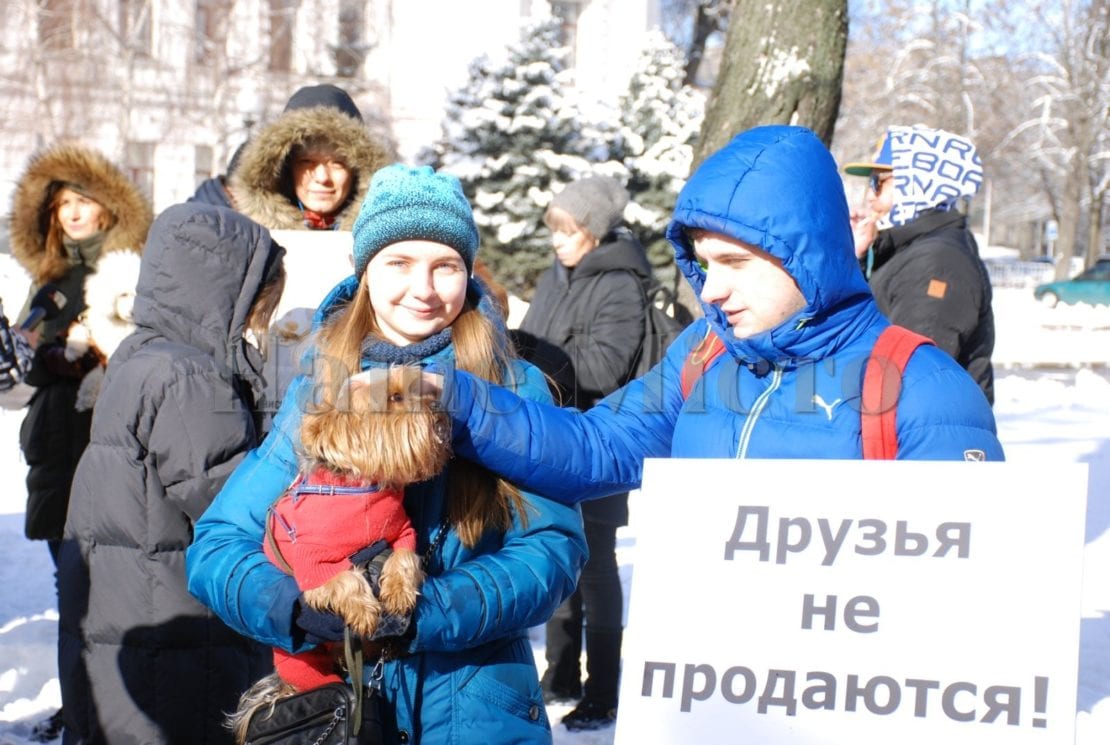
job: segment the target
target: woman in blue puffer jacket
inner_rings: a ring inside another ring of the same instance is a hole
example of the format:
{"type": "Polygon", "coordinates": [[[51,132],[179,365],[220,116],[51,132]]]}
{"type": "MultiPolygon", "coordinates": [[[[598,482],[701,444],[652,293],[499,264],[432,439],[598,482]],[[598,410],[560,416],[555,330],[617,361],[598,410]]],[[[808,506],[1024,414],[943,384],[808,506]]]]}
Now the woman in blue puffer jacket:
{"type": "MultiPolygon", "coordinates": [[[[267,439],[246,457],[199,522],[187,558],[189,589],[233,628],[264,643],[297,653],[311,647],[294,611],[301,606],[296,582],[267,560],[262,548],[267,510],[297,476],[300,420],[304,407],[315,401],[337,361],[352,373],[391,364],[429,364],[459,367],[509,386],[523,397],[549,402],[546,382],[537,369],[510,357],[506,331],[481,287],[469,278],[478,245],[477,229],[457,179],[430,169],[394,165],[378,171],[354,227],[355,274],[335,288],[317,312],[316,377],[300,377],[291,385],[267,439]]],[[[573,590],[586,553],[579,510],[518,492],[484,469],[454,460],[438,478],[405,488],[405,508],[418,534],[417,553],[424,557],[427,576],[398,656],[385,662],[386,743],[459,743],[481,738],[500,743],[549,743],[551,735],[527,630],[545,620],[573,590]]]]}
{"type": "MultiPolygon", "coordinates": [[[[653,371],[611,394],[585,413],[517,401],[510,392],[446,367],[442,401],[455,420],[455,451],[526,487],[571,504],[639,486],[644,457],[787,458],[859,459],[863,455],[860,404],[864,365],[881,332],[891,324],[880,313],[855,260],[846,199],[833,157],[812,132],[802,127],[765,126],[742,133],[700,165],[679,196],[667,234],[675,250],[677,264],[701,300],[706,315],[686,329],[653,371]],[[726,351],[708,366],[687,397],[681,387],[682,370],[692,350],[713,333],[722,341],[726,351]]],[[[898,459],[1003,460],[991,409],[979,386],[942,350],[927,344],[912,355],[905,370],[896,415],[898,459]]]]}

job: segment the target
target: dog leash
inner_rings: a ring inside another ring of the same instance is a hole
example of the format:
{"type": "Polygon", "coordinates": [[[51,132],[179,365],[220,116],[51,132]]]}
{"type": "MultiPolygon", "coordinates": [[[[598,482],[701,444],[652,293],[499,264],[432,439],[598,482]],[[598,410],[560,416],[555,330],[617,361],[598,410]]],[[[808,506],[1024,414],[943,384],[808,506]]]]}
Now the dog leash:
{"type": "MultiPolygon", "coordinates": [[[[357,644],[349,626],[344,628],[344,655],[355,698],[355,705],[352,720],[353,731],[358,732],[361,727],[363,695],[364,691],[363,684],[363,652],[361,639],[357,644]]],[[[381,660],[375,667],[375,672],[379,672],[379,687],[380,685],[380,673],[378,669],[381,664],[381,660]]]]}

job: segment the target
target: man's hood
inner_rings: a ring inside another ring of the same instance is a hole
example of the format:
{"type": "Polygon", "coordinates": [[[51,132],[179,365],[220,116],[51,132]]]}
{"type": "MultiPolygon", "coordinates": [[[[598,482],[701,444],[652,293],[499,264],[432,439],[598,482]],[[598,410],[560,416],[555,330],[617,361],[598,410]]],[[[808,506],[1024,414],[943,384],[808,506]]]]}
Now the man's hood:
{"type": "Polygon", "coordinates": [[[694,253],[687,229],[696,228],[719,233],[758,247],[781,260],[786,271],[795,279],[807,303],[804,309],[774,328],[743,340],[735,338],[720,308],[702,303],[708,321],[736,358],[744,360],[782,360],[823,356],[836,350],[838,343],[859,320],[855,306],[870,299],[870,291],[855,259],[846,198],[836,165],[827,148],[808,128],[777,125],[754,128],[741,134],[703,162],[678,197],[667,235],[674,248],[677,264],[699,298],[706,276],[694,253]]]}

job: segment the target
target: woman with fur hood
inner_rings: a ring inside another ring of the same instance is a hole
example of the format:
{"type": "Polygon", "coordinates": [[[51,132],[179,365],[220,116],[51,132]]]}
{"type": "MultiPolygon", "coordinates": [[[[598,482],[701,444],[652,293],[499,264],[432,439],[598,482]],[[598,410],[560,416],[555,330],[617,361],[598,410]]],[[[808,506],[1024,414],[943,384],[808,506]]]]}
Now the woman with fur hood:
{"type": "Polygon", "coordinates": [[[232,743],[231,735],[222,726],[224,714],[234,709],[241,693],[271,669],[270,650],[235,633],[189,595],[185,583],[184,554],[193,536],[193,527],[245,453],[258,443],[265,401],[261,351],[248,340],[267,327],[284,285],[283,250],[262,227],[232,211],[207,205],[183,204],[166,208],[153,223],[145,249],[134,304],[135,331],[122,342],[109,365],[94,414],[90,441],[77,466],[59,560],[59,658],[66,740],[86,744],[232,743]]]}
{"type": "Polygon", "coordinates": [[[74,469],[88,440],[91,415],[90,406],[76,406],[84,377],[105,363],[111,344],[106,340],[102,349],[88,344],[88,335],[75,330],[75,321],[85,313],[103,315],[113,312],[117,293],[105,289],[103,307],[87,308],[86,286],[101,280],[112,282],[112,271],[98,277],[97,270],[106,263],[136,263],[152,218],[151,206],[134,184],[102,154],[75,143],[63,143],[34,155],[18,184],[12,206],[11,239],[12,254],[33,279],[20,319],[25,319],[31,310],[31,300],[42,286],[52,283],[66,300],[56,316],[42,323],[39,345],[25,382],[36,388],[21,428],[21,444],[28,467],[27,484],[26,537],[48,541],[54,561],[63,530],[74,469]],[[81,336],[83,347],[78,348],[77,337],[81,336]]]}
{"type": "Polygon", "coordinates": [[[324,84],[300,88],[289,100],[281,116],[265,127],[245,145],[228,180],[228,191],[237,210],[269,229],[294,230],[351,230],[360,205],[368,190],[372,173],[395,159],[391,148],[371,136],[356,105],[346,92],[333,85],[324,84]]]}

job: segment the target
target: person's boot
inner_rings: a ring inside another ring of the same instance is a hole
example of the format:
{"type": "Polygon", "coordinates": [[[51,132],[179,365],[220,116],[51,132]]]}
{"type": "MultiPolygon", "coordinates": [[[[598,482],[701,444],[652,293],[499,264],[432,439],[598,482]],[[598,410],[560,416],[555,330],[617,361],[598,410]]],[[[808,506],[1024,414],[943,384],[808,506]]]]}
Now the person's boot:
{"type": "Polygon", "coordinates": [[[584,698],[576,707],[562,719],[562,724],[570,731],[579,731],[596,730],[611,726],[615,723],[617,711],[616,705],[610,706],[597,701],[592,701],[584,698]]]}
{"type": "Polygon", "coordinates": [[[541,686],[545,704],[563,704],[576,702],[582,697],[582,691],[580,683],[576,686],[572,683],[561,680],[555,674],[555,669],[550,662],[548,667],[541,679],[541,686]]]}
{"type": "Polygon", "coordinates": [[[619,688],[620,652],[622,637],[622,631],[590,631],[587,626],[585,637],[587,678],[583,691],[583,696],[577,707],[562,719],[562,723],[571,731],[590,730],[611,726],[615,723],[619,688]]]}
{"type": "Polygon", "coordinates": [[[60,707],[56,712],[46,719],[41,721],[34,725],[27,739],[32,742],[45,743],[54,741],[61,736],[64,729],[63,712],[60,707]]]}
{"type": "Polygon", "coordinates": [[[580,663],[582,642],[580,621],[577,617],[565,615],[562,607],[546,624],[545,655],[547,666],[541,680],[545,704],[576,701],[582,697],[582,689],[580,663]]]}

